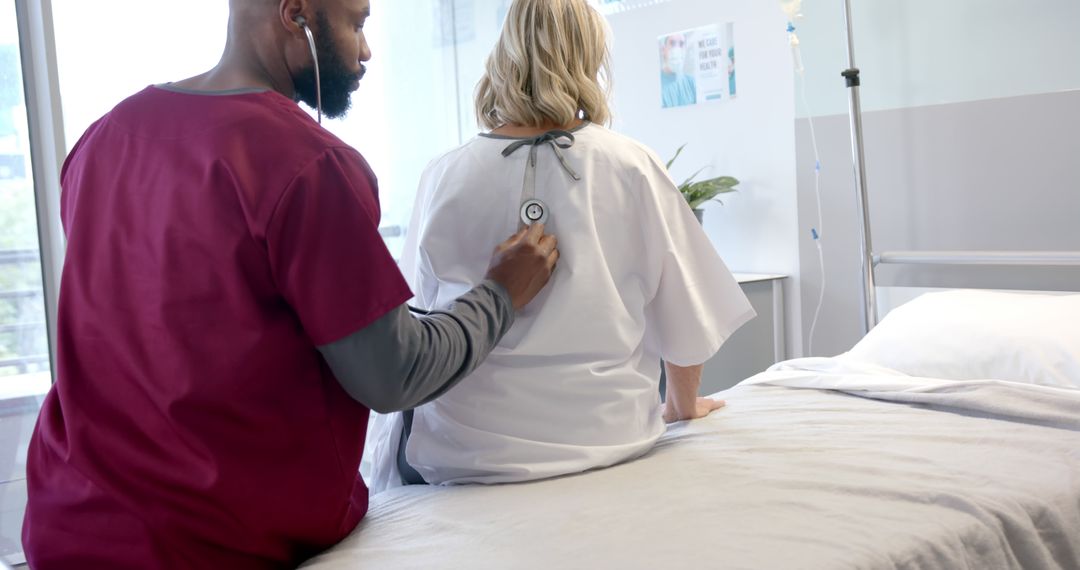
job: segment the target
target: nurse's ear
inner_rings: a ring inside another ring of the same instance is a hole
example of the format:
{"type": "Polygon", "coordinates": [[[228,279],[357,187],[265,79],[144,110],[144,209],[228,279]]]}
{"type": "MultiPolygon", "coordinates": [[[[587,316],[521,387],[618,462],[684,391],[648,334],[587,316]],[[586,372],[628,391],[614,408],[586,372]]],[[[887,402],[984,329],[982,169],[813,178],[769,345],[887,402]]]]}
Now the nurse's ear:
{"type": "Polygon", "coordinates": [[[312,3],[307,0],[279,0],[277,18],[285,33],[284,37],[278,36],[286,63],[287,67],[291,70],[303,69],[311,65],[311,61],[315,58],[311,44],[308,39],[313,16],[311,15],[312,3]]]}
{"type": "Polygon", "coordinates": [[[280,22],[290,35],[302,38],[305,36],[304,28],[308,23],[307,15],[310,11],[311,7],[309,2],[305,0],[281,0],[279,4],[279,14],[280,22]]]}

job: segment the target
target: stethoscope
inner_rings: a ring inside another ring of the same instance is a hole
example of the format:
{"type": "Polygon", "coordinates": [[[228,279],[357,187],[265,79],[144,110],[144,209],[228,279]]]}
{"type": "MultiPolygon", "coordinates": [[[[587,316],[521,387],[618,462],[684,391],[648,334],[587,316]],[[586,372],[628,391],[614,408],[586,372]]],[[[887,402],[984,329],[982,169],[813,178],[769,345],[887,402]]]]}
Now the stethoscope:
{"type": "MultiPolygon", "coordinates": [[[[503,157],[508,157],[523,146],[529,146],[530,150],[525,171],[519,213],[521,228],[536,223],[547,223],[550,218],[550,210],[546,204],[535,197],[535,187],[536,167],[538,148],[545,145],[550,146],[564,171],[568,173],[573,180],[580,181],[580,177],[566,161],[562,150],[571,148],[575,141],[574,136],[569,132],[562,130],[553,130],[532,138],[517,140],[506,147],[502,152],[503,157]]],[[[432,312],[408,306],[411,312],[422,315],[427,315],[432,312]]]]}
{"type": "Polygon", "coordinates": [[[542,200],[535,198],[535,187],[536,169],[538,149],[542,146],[550,146],[564,171],[568,173],[574,181],[580,181],[580,177],[568,164],[562,151],[571,148],[575,141],[573,134],[564,130],[552,130],[532,138],[517,140],[506,147],[502,152],[503,157],[508,157],[523,146],[529,146],[530,148],[525,170],[519,210],[519,216],[522,227],[537,223],[547,224],[550,218],[550,209],[542,200]]]}
{"type": "Polygon", "coordinates": [[[322,115],[321,92],[321,81],[319,64],[316,46],[313,34],[310,29],[306,24],[306,19],[302,16],[296,16],[293,21],[305,32],[308,42],[314,64],[316,91],[317,122],[321,124],[322,115]]]}

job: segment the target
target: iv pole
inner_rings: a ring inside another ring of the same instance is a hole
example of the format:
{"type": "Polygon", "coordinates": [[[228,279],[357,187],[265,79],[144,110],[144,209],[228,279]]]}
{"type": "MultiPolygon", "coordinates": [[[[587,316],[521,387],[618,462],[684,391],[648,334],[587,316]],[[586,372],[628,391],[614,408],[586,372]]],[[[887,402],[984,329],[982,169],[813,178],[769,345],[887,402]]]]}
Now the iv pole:
{"type": "Polygon", "coordinates": [[[860,243],[863,305],[861,309],[864,325],[864,334],[869,332],[877,321],[876,296],[871,235],[869,221],[869,211],[864,154],[862,118],[860,92],[860,70],[856,67],[855,60],[851,5],[851,0],[845,0],[845,19],[847,35],[848,68],[840,74],[845,78],[849,94],[849,109],[854,171],[857,194],[857,207],[861,213],[860,224],[862,238],[860,243]]]}

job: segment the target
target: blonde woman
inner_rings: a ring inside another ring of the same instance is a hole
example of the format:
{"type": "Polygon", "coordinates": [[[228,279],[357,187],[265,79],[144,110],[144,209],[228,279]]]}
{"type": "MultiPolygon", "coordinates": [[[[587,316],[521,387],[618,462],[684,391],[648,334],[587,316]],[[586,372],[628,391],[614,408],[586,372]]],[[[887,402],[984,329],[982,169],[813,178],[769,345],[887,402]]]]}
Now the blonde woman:
{"type": "Polygon", "coordinates": [[[484,364],[446,393],[406,414],[381,418],[372,435],[375,445],[373,491],[407,482],[439,484],[514,482],[556,476],[619,463],[648,452],[669,422],[703,417],[724,403],[697,397],[702,365],[739,326],[754,315],[751,307],[656,156],[643,145],[606,129],[610,117],[605,86],[609,68],[605,20],[583,0],[514,0],[476,92],[476,110],[480,123],[490,130],[431,162],[422,177],[401,265],[420,308],[441,308],[483,280],[492,245],[527,221],[540,218],[559,240],[561,258],[548,288],[518,314],[515,323],[484,364]],[[661,359],[668,364],[667,405],[661,403],[659,389],[661,359]]]}

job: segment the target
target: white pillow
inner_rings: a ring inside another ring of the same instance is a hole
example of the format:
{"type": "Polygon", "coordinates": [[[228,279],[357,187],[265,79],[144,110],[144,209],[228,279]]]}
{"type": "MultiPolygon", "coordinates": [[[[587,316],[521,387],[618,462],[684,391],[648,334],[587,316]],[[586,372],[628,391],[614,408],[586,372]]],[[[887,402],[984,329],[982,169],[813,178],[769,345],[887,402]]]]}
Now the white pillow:
{"type": "Polygon", "coordinates": [[[1027,293],[1009,293],[974,290],[959,290],[925,294],[893,310],[863,339],[841,357],[887,367],[912,376],[959,380],[978,379],[997,379],[1059,387],[1080,388],[1080,294],[1055,295],[1027,293]]]}

